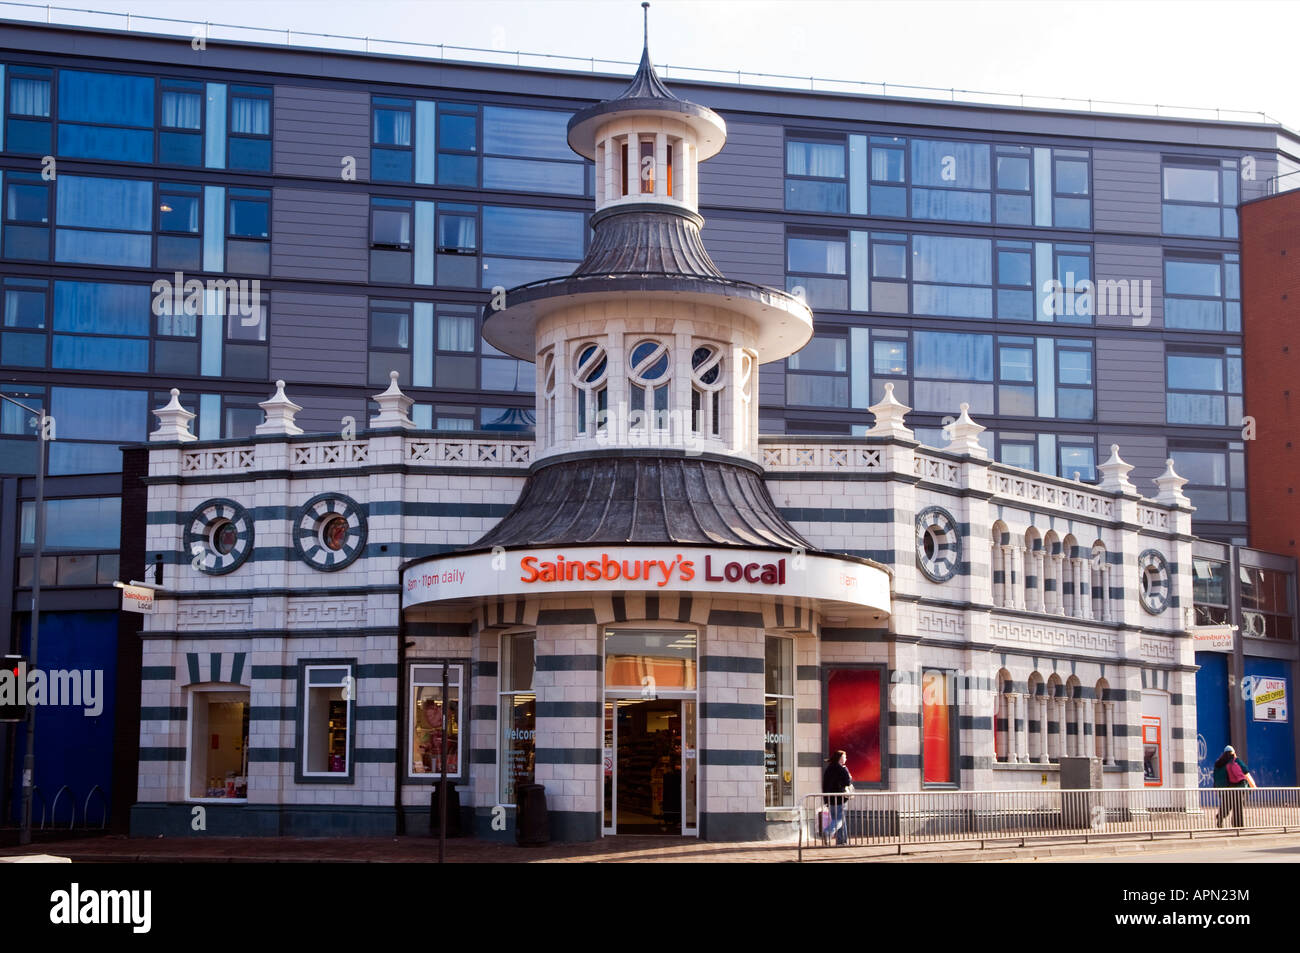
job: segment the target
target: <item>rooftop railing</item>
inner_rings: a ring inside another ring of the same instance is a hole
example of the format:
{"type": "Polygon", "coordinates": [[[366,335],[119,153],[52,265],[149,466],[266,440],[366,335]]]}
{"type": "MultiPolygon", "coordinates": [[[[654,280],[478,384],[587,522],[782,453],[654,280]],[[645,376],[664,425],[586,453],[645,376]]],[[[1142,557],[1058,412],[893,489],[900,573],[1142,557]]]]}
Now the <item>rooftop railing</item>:
{"type": "MultiPolygon", "coordinates": [[[[146,32],[214,42],[272,43],[297,48],[432,59],[470,63],[627,74],[638,65],[632,61],[496,49],[253,26],[5,0],[0,0],[0,19],[56,25],[146,32]]],[[[1288,128],[1262,111],[1108,100],[895,83],[882,80],[858,80],[660,64],[656,66],[663,78],[712,83],[859,95],[947,101],[961,104],[1128,114],[1160,118],[1265,123],[1288,128]]]]}

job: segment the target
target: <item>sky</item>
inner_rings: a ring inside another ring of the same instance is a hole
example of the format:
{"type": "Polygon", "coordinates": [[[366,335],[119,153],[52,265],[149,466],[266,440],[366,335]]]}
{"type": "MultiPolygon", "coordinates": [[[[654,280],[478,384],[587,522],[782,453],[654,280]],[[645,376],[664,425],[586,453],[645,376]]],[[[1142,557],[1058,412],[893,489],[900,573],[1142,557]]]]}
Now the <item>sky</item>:
{"type": "MultiPolygon", "coordinates": [[[[1300,104],[1292,67],[1300,10],[1295,0],[991,0],[801,0],[654,0],[650,11],[651,51],[657,64],[938,87],[1262,112],[1293,129],[1300,129],[1300,104]]],[[[641,46],[641,8],[636,0],[232,0],[63,0],[66,6],[223,23],[572,56],[636,61],[641,46]]],[[[14,13],[0,4],[0,16],[32,16],[14,13]]],[[[55,21],[72,16],[54,11],[55,21]]]]}

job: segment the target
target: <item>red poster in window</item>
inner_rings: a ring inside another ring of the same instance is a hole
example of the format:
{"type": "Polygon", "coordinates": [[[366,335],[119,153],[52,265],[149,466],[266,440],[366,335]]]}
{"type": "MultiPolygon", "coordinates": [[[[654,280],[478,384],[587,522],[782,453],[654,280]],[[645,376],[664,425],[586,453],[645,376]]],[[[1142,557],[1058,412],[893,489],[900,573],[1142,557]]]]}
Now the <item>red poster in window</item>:
{"type": "Polygon", "coordinates": [[[880,722],[881,710],[881,673],[879,669],[836,669],[829,672],[827,714],[829,752],[842,748],[847,754],[847,768],[855,781],[877,782],[881,780],[880,722]]]}
{"type": "Polygon", "coordinates": [[[922,713],[924,740],[923,780],[929,783],[949,783],[953,780],[951,768],[951,743],[950,724],[945,675],[935,672],[928,672],[923,676],[922,689],[922,713]]]}

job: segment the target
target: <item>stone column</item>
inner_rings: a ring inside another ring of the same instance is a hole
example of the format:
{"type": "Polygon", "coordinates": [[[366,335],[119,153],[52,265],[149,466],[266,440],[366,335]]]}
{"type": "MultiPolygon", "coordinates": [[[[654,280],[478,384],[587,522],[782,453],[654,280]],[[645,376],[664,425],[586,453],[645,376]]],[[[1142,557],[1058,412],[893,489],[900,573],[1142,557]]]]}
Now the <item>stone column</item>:
{"type": "Polygon", "coordinates": [[[1020,715],[1017,736],[1017,763],[1029,763],[1028,748],[1028,695],[1017,695],[1017,708],[1020,715]]]}
{"type": "Polygon", "coordinates": [[[668,166],[667,155],[667,135],[663,132],[657,132],[655,138],[654,196],[662,198],[668,196],[666,183],[668,166]]]}
{"type": "Polygon", "coordinates": [[[1064,615],[1064,583],[1063,556],[1059,553],[1052,553],[1050,557],[1052,564],[1052,573],[1055,584],[1053,603],[1050,611],[1057,615],[1064,615]]]}
{"type": "Polygon", "coordinates": [[[1038,764],[1048,764],[1048,697],[1044,694],[1037,698],[1040,715],[1039,729],[1040,735],[1040,750],[1038,758],[1038,764]]]}
{"type": "Polygon", "coordinates": [[[1072,557],[1070,561],[1071,565],[1073,588],[1073,608],[1072,617],[1084,619],[1090,618],[1087,607],[1088,598],[1085,592],[1086,586],[1084,571],[1085,560],[1080,557],[1072,557]]]}
{"type": "Polygon", "coordinates": [[[621,158],[621,145],[615,138],[610,137],[605,140],[604,172],[605,192],[605,202],[611,202],[621,197],[621,187],[618,177],[618,165],[621,158]]]}
{"type": "Polygon", "coordinates": [[[1022,547],[1016,544],[1012,544],[1008,547],[1010,554],[1010,569],[1008,581],[1010,588],[1008,603],[1008,608],[1023,609],[1025,604],[1024,575],[1022,565],[1022,547]]]}

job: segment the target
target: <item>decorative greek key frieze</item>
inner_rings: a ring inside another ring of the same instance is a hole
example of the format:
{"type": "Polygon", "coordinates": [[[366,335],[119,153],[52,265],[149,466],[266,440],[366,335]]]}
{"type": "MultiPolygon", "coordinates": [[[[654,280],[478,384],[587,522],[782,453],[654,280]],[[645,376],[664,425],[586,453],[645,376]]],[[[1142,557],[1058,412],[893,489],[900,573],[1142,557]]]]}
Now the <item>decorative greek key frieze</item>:
{"type": "Polygon", "coordinates": [[[918,612],[917,621],[917,629],[919,634],[931,634],[952,637],[962,637],[965,632],[964,617],[959,613],[930,609],[922,609],[918,612]]]}
{"type": "Polygon", "coordinates": [[[1144,660],[1156,662],[1166,662],[1173,663],[1176,659],[1175,643],[1172,639],[1154,636],[1145,636],[1140,639],[1140,655],[1144,660]]]}
{"type": "Polygon", "coordinates": [[[1105,630],[1093,630],[1036,623],[1027,621],[994,618],[991,622],[991,633],[994,641],[1014,643],[1047,649],[1053,648],[1065,650],[1092,652],[1116,656],[1121,648],[1115,633],[1105,630]]]}
{"type": "Polygon", "coordinates": [[[291,629],[295,628],[339,626],[365,623],[367,619],[367,602],[364,598],[358,599],[339,599],[333,600],[315,598],[308,600],[289,600],[286,616],[286,627],[291,629]]]}
{"type": "Polygon", "coordinates": [[[176,626],[177,630],[192,629],[222,630],[245,629],[253,626],[253,610],[251,600],[185,600],[178,602],[176,617],[176,626]]]}

